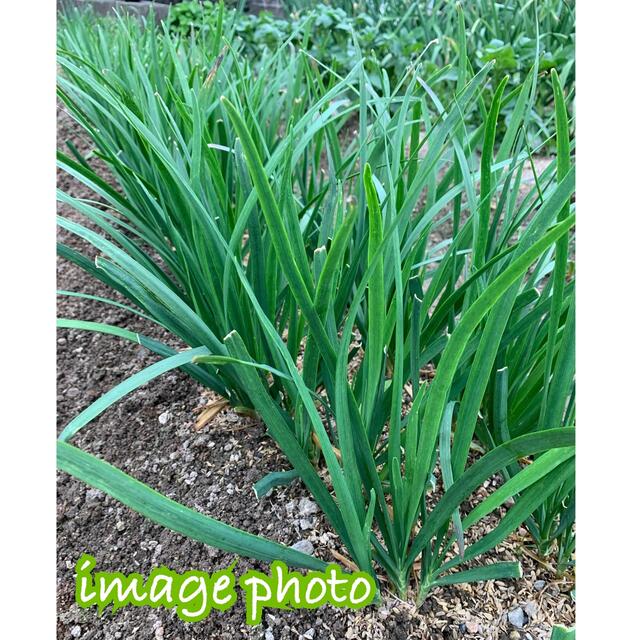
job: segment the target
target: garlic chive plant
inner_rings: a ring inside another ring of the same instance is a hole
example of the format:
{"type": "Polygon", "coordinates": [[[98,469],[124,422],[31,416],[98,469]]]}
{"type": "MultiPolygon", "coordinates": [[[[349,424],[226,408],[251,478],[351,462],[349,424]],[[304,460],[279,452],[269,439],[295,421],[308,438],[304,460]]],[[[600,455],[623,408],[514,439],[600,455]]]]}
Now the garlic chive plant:
{"type": "Polygon", "coordinates": [[[309,57],[284,46],[253,71],[221,31],[185,43],[122,18],[108,35],[80,21],[63,24],[60,47],[60,98],[95,143],[95,154],[106,164],[120,188],[112,188],[77,151],[59,157],[60,167],[92,188],[106,204],[101,206],[60,193],[61,201],[75,208],[91,225],[60,217],[59,225],[98,250],[96,262],[63,243],[59,252],[126,297],[138,312],[177,336],[189,348],[177,352],[162,343],[118,327],[61,318],[59,326],[98,331],[138,342],[163,357],[98,399],[65,427],[58,441],[58,466],[162,525],[232,553],[314,569],[325,566],[321,560],[232,527],[182,506],[70,443],[75,434],[119,398],[170,369],[179,368],[239,406],[252,407],[324,513],[356,565],[376,578],[383,573],[400,596],[423,600],[435,586],[521,575],[518,562],[474,563],[525,522],[545,552],[557,547],[563,563],[571,558],[574,460],[573,341],[573,285],[568,256],[575,221],[573,149],[560,78],[553,76],[557,156],[530,186],[522,178],[531,161],[529,135],[540,132],[531,114],[537,91],[537,68],[512,92],[490,62],[474,75],[467,74],[464,20],[459,20],[456,94],[439,97],[418,61],[395,88],[386,81],[376,91],[361,63],[327,90],[309,57]],[[496,509],[503,509],[497,528],[470,544],[468,530],[496,509]],[[477,488],[498,473],[504,480],[498,489],[479,501],[477,488]],[[437,474],[443,486],[430,497],[437,474]],[[469,455],[475,437],[480,454],[469,455]]]}

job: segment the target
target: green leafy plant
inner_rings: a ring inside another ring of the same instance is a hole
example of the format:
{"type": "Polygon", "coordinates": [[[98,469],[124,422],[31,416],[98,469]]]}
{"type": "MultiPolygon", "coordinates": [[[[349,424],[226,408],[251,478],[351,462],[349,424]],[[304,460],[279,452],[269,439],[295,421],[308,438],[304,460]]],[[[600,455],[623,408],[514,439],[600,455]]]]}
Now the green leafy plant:
{"type": "MultiPolygon", "coordinates": [[[[250,58],[260,60],[266,49],[273,51],[288,42],[307,51],[324,68],[343,76],[348,74],[363,54],[370,81],[379,91],[382,87],[384,70],[393,86],[405,75],[407,69],[419,59],[424,63],[425,79],[432,85],[436,82],[444,85],[443,92],[456,82],[459,52],[455,35],[458,26],[457,3],[452,0],[429,2],[401,2],[329,3],[293,2],[286,5],[289,18],[276,17],[267,12],[251,15],[231,10],[225,13],[225,27],[234,29],[240,46],[250,58]],[[437,73],[448,64],[453,66],[445,73],[437,73]]],[[[495,78],[501,78],[506,71],[510,74],[509,87],[516,88],[535,65],[541,72],[553,68],[561,69],[563,85],[573,91],[574,73],[574,3],[563,0],[516,0],[500,3],[477,0],[460,4],[466,31],[468,63],[475,72],[490,60],[495,62],[495,78]]],[[[169,23],[171,29],[184,36],[215,29],[219,9],[211,3],[183,2],[172,7],[169,23]]],[[[546,129],[552,90],[544,81],[536,94],[537,125],[546,129]]],[[[325,83],[330,80],[332,74],[324,74],[325,83]]]]}
{"type": "MultiPolygon", "coordinates": [[[[535,276],[541,282],[532,292],[531,301],[509,319],[506,331],[509,338],[498,344],[485,341],[486,348],[483,353],[495,362],[494,370],[478,367],[469,380],[489,377],[486,396],[480,405],[478,395],[472,404],[463,406],[460,411],[469,430],[474,429],[485,446],[490,449],[515,436],[544,429],[550,424],[568,426],[575,422],[575,294],[573,264],[569,259],[570,236],[565,236],[557,242],[552,259],[541,265],[535,276]],[[477,415],[483,416],[478,426],[472,427],[477,415]],[[510,326],[518,327],[519,331],[512,331],[510,326]]],[[[572,562],[571,558],[575,548],[575,482],[572,476],[527,519],[527,526],[542,556],[546,556],[554,549],[558,560],[557,571],[562,574],[572,562]]],[[[571,147],[567,112],[558,74],[553,70],[552,75],[555,97],[557,137],[557,179],[562,179],[571,169],[571,147]]],[[[569,213],[570,205],[568,201],[558,217],[563,220],[569,213]]],[[[507,469],[504,474],[507,479],[511,472],[507,469]]]]}
{"type": "MultiPolygon", "coordinates": [[[[107,165],[122,189],[116,192],[72,146],[72,155],[58,154],[59,167],[92,188],[108,205],[103,209],[60,193],[59,200],[76,208],[97,230],[66,218],[60,221],[62,227],[92,245],[101,253],[95,264],[78,251],[62,243],[59,252],[129,299],[144,314],[192,347],[207,346],[214,355],[229,356],[222,340],[233,329],[240,334],[252,357],[272,367],[282,368],[281,357],[265,342],[248,298],[232,265],[234,259],[245,264],[244,272],[271,321],[282,329],[288,325],[288,344],[293,353],[299,348],[303,330],[295,327],[295,308],[276,256],[276,251],[257,208],[244,161],[235,146],[233,130],[219,100],[223,92],[246,105],[253,137],[272,168],[301,157],[298,184],[304,211],[301,215],[290,207],[290,191],[278,194],[289,217],[285,223],[304,229],[297,249],[300,260],[313,253],[317,222],[325,204],[319,198],[326,186],[307,182],[306,172],[318,166],[321,147],[318,133],[327,121],[335,120],[339,103],[331,104],[337,92],[329,92],[307,109],[305,75],[312,74],[304,57],[274,54],[257,77],[232,52],[225,56],[221,20],[214,41],[181,43],[147,25],[123,18],[109,25],[109,32],[94,29],[87,18],[69,22],[61,32],[59,97],[95,143],[94,155],[107,165]],[[298,144],[293,150],[277,145],[279,128],[288,121],[298,144]],[[150,259],[147,247],[153,247],[160,261],[150,259]]],[[[236,405],[252,407],[250,398],[232,370],[213,365],[185,366],[185,370],[236,405]]],[[[288,381],[275,376],[271,392],[289,402],[296,394],[288,381]]],[[[142,336],[127,335],[163,356],[172,355],[172,349],[142,336]]],[[[74,321],[75,328],[114,332],[112,327],[74,321]]]]}
{"type": "Polygon", "coordinates": [[[556,78],[557,156],[527,190],[521,176],[531,157],[528,129],[536,99],[538,70],[535,65],[519,88],[506,92],[507,78],[490,84],[494,60],[472,74],[466,52],[466,17],[459,11],[456,24],[459,55],[454,93],[442,100],[416,66],[394,85],[378,64],[380,83],[372,82],[361,50],[349,75],[326,86],[309,58],[286,47],[264,56],[257,72],[223,36],[224,14],[220,8],[213,48],[205,33],[186,42],[121,19],[109,37],[88,23],[70,21],[60,40],[60,97],[94,141],[97,154],[117,179],[121,193],[104,182],[78,152],[60,156],[60,167],[95,190],[107,206],[59,195],[101,231],[62,217],[59,225],[89,243],[100,254],[95,261],[63,244],[60,253],[124,295],[138,311],[170,331],[190,347],[181,352],[123,329],[66,319],[60,326],[102,331],[139,342],[164,358],[120,384],[79,414],[63,431],[58,442],[58,466],[167,527],[231,552],[318,570],[321,560],[231,527],[174,502],[69,442],[80,429],[127,393],[170,369],[180,368],[240,406],[251,405],[269,432],[326,516],[356,565],[373,576],[384,573],[398,594],[423,600],[435,586],[520,575],[517,562],[478,565],[475,559],[498,545],[523,522],[546,530],[547,515],[561,513],[574,476],[573,410],[562,405],[570,372],[571,286],[564,287],[566,257],[574,223],[574,173],[560,81],[556,78]],[[469,546],[464,538],[473,524],[513,500],[495,529],[469,546]],[[477,487],[498,473],[505,478],[498,490],[478,502],[477,487]],[[478,422],[479,407],[495,395],[498,411],[478,422]],[[357,132],[349,143],[340,138],[343,126],[357,115],[357,132]],[[504,369],[530,372],[526,380],[505,379],[504,369]],[[483,446],[478,458],[470,456],[474,434],[483,446]],[[475,128],[467,115],[484,114],[475,128]],[[437,230],[445,237],[434,245],[430,238],[437,230]]]}
{"type": "Polygon", "coordinates": [[[575,640],[576,632],[574,628],[570,629],[560,625],[553,627],[551,636],[551,640],[575,640]]]}

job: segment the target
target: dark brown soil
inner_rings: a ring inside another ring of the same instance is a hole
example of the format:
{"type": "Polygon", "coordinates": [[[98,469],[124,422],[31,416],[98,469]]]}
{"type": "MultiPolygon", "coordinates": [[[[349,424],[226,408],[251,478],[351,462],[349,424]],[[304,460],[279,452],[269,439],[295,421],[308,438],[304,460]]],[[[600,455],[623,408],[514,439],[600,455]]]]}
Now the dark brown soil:
{"type": "MultiPolygon", "coordinates": [[[[161,564],[177,571],[197,569],[211,572],[229,565],[236,558],[155,525],[101,492],[88,487],[64,473],[58,473],[58,637],[100,640],[274,638],[337,638],[424,638],[443,639],[466,638],[549,638],[551,623],[572,623],[575,615],[568,582],[555,580],[542,566],[523,554],[524,529],[503,544],[493,555],[494,559],[520,559],[526,576],[521,580],[438,589],[419,610],[385,592],[382,605],[355,612],[325,607],[315,611],[269,611],[256,629],[245,625],[242,597],[226,614],[213,613],[206,620],[193,624],[184,623],[171,611],[126,607],[114,615],[107,611],[99,618],[95,609],[80,609],[74,602],[74,564],[83,552],[95,555],[99,570],[147,573],[161,564]],[[523,629],[517,630],[506,621],[509,610],[525,605],[531,617],[523,629]]],[[[212,396],[182,372],[173,372],[132,394],[91,423],[73,440],[76,445],[108,461],[174,499],[228,523],[289,545],[304,539],[313,543],[315,555],[332,561],[331,549],[340,550],[339,541],[318,513],[305,523],[299,512],[299,500],[308,496],[299,482],[274,491],[270,496],[257,500],[250,486],[268,471],[289,467],[258,421],[225,410],[199,432],[194,426],[198,409],[212,396]]],[[[137,345],[116,338],[72,330],[58,330],[58,430],[87,405],[119,381],[153,362],[157,358],[137,345]]],[[[58,316],[103,321],[175,343],[154,325],[123,310],[79,298],[60,297],[58,316]]],[[[58,287],[118,299],[116,295],[69,263],[58,261],[58,287]]],[[[58,117],[60,147],[70,137],[84,154],[91,149],[62,109],[58,117]]],[[[83,197],[91,194],[62,174],[60,188],[83,197]]],[[[262,563],[240,558],[236,576],[251,568],[267,570],[262,563]]],[[[74,239],[63,233],[60,239],[79,247],[74,239]]],[[[482,525],[491,528],[495,520],[482,525]]]]}

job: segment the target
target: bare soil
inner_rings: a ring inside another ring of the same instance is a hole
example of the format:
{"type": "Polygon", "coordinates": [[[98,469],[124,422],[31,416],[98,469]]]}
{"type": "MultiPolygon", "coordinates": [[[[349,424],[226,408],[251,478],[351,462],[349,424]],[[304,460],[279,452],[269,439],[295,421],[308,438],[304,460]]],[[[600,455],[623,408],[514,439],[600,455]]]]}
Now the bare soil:
{"type": "MultiPolygon", "coordinates": [[[[237,558],[153,524],[100,491],[90,488],[65,473],[58,473],[57,530],[58,638],[162,640],[257,638],[277,639],[314,638],[318,640],[352,638],[399,639],[548,639],[552,623],[572,624],[575,615],[569,579],[559,580],[526,553],[533,548],[523,528],[490,555],[493,559],[522,561],[524,579],[438,588],[419,609],[385,591],[382,605],[355,612],[326,607],[313,611],[268,611],[259,627],[247,627],[241,593],[235,606],[224,614],[213,612],[206,620],[191,625],[182,621],[171,611],[127,607],[112,615],[108,610],[100,618],[95,609],[80,609],[74,602],[74,564],[83,552],[95,555],[99,570],[147,573],[163,564],[176,571],[196,569],[212,572],[229,565],[237,558]],[[506,615],[518,606],[526,609],[525,626],[518,630],[510,624],[506,615]]],[[[313,544],[315,555],[333,561],[332,549],[345,552],[320,513],[301,518],[299,501],[309,495],[298,481],[258,501],[251,485],[269,471],[289,468],[287,462],[266,434],[262,423],[226,409],[200,431],[195,426],[198,411],[212,395],[182,372],[172,372],[136,391],[85,428],[74,440],[74,444],[106,460],[172,498],[220,520],[289,545],[305,539],[313,544]]],[[[73,416],[121,380],[153,362],[156,357],[137,345],[112,337],[73,330],[58,330],[58,433],[73,416]]],[[[59,297],[58,316],[107,322],[179,345],[151,323],[123,310],[80,298],[59,297]]],[[[70,263],[58,261],[58,287],[117,299],[119,297],[70,263]]],[[[71,138],[82,153],[90,152],[90,144],[61,108],[58,114],[59,146],[71,138]]],[[[64,175],[59,175],[60,188],[80,196],[93,197],[83,187],[64,175]]],[[[236,569],[236,576],[250,569],[268,570],[265,564],[240,557],[236,569]]],[[[496,525],[495,516],[480,524],[473,537],[496,525]]],[[[61,232],[59,239],[79,248],[73,237],[61,232]]],[[[479,493],[492,490],[490,482],[479,493]]],[[[76,216],[63,207],[62,214],[76,216]]]]}

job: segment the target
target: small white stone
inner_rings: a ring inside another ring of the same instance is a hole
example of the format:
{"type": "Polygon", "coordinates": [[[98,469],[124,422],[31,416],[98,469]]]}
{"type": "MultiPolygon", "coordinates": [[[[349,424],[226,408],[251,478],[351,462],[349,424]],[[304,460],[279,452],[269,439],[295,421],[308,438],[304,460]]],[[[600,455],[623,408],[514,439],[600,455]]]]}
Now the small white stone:
{"type": "Polygon", "coordinates": [[[301,540],[291,545],[292,550],[293,549],[310,555],[313,554],[314,548],[312,543],[308,540],[301,540]]]}
{"type": "Polygon", "coordinates": [[[319,509],[317,504],[313,501],[308,498],[304,497],[299,500],[298,508],[299,512],[302,517],[306,517],[313,514],[317,513],[319,509]]]}
{"type": "Polygon", "coordinates": [[[534,619],[536,617],[538,608],[536,603],[531,601],[526,603],[524,607],[524,611],[529,619],[530,620],[534,619]]]}
{"type": "Polygon", "coordinates": [[[166,425],[170,417],[170,414],[167,410],[159,415],[158,420],[161,425],[166,425]]]}
{"type": "Polygon", "coordinates": [[[521,607],[518,607],[508,612],[508,620],[511,625],[517,628],[523,628],[525,624],[525,613],[521,607]]]}
{"type": "Polygon", "coordinates": [[[100,500],[104,495],[102,491],[93,488],[89,488],[86,492],[86,501],[91,504],[94,504],[100,501],[100,500]]]}
{"type": "Polygon", "coordinates": [[[299,520],[299,525],[301,530],[307,530],[312,528],[313,526],[313,522],[311,519],[303,518],[299,520]]]}

